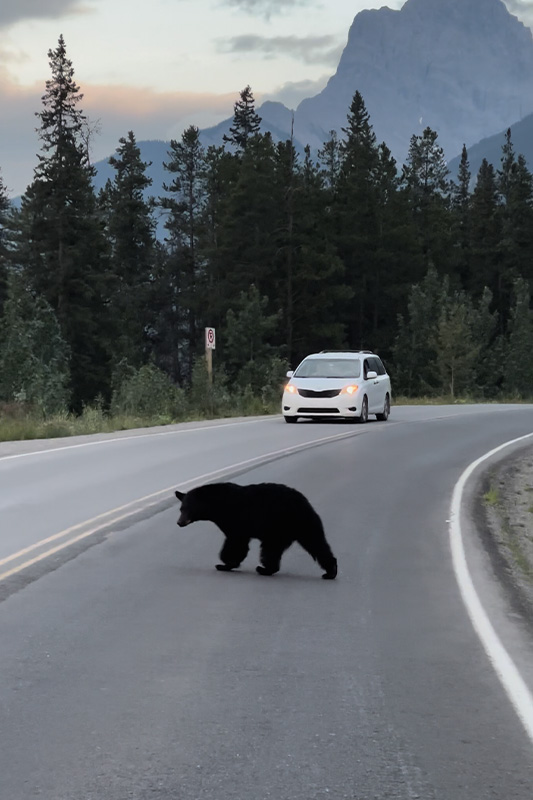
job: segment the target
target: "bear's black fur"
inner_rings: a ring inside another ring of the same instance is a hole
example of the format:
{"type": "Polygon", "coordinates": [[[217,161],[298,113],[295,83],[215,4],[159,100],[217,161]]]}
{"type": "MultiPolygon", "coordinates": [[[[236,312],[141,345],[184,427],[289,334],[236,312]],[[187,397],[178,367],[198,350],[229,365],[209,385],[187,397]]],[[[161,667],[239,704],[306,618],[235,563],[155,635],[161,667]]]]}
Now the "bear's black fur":
{"type": "Polygon", "coordinates": [[[261,542],[260,555],[261,565],[256,568],[260,575],[272,575],[279,571],[282,554],[296,540],[325,571],[323,579],[334,579],[337,574],[337,562],[325,537],[322,521],[305,496],[298,491],[283,484],[265,483],[242,486],[234,483],[219,483],[201,486],[186,493],[175,491],[176,496],[181,502],[181,513],[177,524],[182,527],[199,520],[212,521],[221,529],[226,538],[220,554],[221,564],[216,565],[216,570],[229,571],[238,567],[248,554],[250,539],[255,538],[261,542]]]}

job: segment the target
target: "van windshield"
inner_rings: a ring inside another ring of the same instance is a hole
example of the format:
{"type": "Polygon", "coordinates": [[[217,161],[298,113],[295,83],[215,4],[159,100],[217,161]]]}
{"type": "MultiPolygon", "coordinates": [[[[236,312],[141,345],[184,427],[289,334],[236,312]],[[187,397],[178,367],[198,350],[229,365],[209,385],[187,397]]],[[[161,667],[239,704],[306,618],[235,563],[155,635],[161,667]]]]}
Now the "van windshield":
{"type": "Polygon", "coordinates": [[[346,379],[359,378],[361,374],[361,362],[357,359],[307,359],[299,366],[293,377],[302,378],[339,378],[346,379]]]}

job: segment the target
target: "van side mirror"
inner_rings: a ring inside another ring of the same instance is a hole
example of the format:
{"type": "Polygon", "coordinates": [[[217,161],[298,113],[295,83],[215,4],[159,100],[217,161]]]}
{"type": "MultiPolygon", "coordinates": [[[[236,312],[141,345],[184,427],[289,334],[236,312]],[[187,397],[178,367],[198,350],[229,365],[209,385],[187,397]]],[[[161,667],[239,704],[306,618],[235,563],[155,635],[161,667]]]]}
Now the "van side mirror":
{"type": "Polygon", "coordinates": [[[367,380],[377,379],[377,372],[373,371],[368,371],[367,376],[367,380]]]}
{"type": "Polygon", "coordinates": [[[288,379],[292,378],[294,374],[294,371],[287,371],[286,376],[288,379]]]}

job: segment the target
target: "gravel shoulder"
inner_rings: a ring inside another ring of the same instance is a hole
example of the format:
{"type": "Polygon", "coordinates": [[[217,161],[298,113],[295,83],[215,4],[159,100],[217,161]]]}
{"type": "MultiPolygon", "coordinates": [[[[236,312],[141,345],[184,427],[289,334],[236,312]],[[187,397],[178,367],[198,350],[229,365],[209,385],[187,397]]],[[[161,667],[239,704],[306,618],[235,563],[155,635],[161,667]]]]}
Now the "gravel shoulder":
{"type": "Polygon", "coordinates": [[[529,448],[511,456],[490,469],[485,476],[479,501],[479,510],[484,526],[486,542],[498,575],[510,592],[514,605],[533,626],[533,448],[529,448]]]}

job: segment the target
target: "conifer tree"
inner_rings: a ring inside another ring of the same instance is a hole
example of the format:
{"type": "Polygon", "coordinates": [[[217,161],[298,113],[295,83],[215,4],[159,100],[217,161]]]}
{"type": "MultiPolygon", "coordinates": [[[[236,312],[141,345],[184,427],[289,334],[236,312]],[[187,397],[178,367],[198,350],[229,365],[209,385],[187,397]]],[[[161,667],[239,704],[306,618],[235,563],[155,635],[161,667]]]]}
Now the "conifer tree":
{"type": "Polygon", "coordinates": [[[6,299],[7,293],[8,265],[7,234],[7,217],[10,206],[6,187],[0,174],[0,316],[1,316],[4,303],[6,299]]]}
{"type": "Polygon", "coordinates": [[[335,201],[332,211],[337,223],[336,232],[339,254],[346,268],[346,278],[354,296],[353,305],[349,315],[348,339],[350,347],[364,347],[369,345],[372,326],[372,316],[370,298],[372,291],[370,286],[371,276],[375,271],[376,245],[378,234],[378,194],[376,184],[376,174],[378,163],[378,151],[376,139],[364,101],[360,93],[356,92],[351,103],[346,126],[343,130],[344,138],[340,146],[341,161],[335,201]]]}
{"type": "Polygon", "coordinates": [[[442,311],[449,303],[449,284],[447,278],[440,279],[435,268],[431,265],[424,279],[411,287],[406,318],[400,314],[398,321],[398,332],[394,345],[395,379],[398,393],[411,397],[433,394],[438,390],[440,381],[438,376],[437,357],[438,326],[442,311]]]}
{"type": "Polygon", "coordinates": [[[37,296],[26,287],[20,275],[14,273],[9,276],[7,299],[4,306],[4,313],[0,321],[0,399],[10,402],[24,402],[48,414],[66,409],[69,398],[68,384],[69,378],[69,348],[62,336],[56,316],[51,307],[43,297],[37,296]]]}
{"type": "Polygon", "coordinates": [[[465,281],[465,288],[475,299],[479,298],[486,287],[490,290],[500,316],[500,322],[507,314],[507,309],[504,309],[500,300],[500,282],[499,278],[500,260],[499,252],[502,228],[497,185],[494,167],[484,159],[479,170],[470,205],[470,239],[471,243],[470,268],[465,281]]]}
{"type": "Polygon", "coordinates": [[[531,398],[533,394],[533,360],[531,356],[533,349],[533,311],[531,307],[531,296],[528,283],[523,278],[518,278],[514,281],[513,290],[514,302],[512,307],[509,328],[508,346],[505,361],[506,371],[504,381],[504,388],[506,392],[517,394],[523,398],[531,398]]]}
{"type": "Polygon", "coordinates": [[[114,181],[108,181],[101,198],[107,225],[106,231],[110,247],[110,270],[111,274],[110,305],[116,330],[113,347],[113,360],[115,364],[124,359],[133,367],[139,367],[146,357],[146,333],[149,323],[148,295],[154,264],[154,224],[151,203],[144,199],[144,192],[152,183],[145,170],[151,165],[142,161],[134,134],[130,131],[127,136],[120,138],[116,154],[108,160],[115,171],[114,181]]]}
{"type": "Polygon", "coordinates": [[[235,298],[252,284],[256,286],[261,296],[269,295],[270,304],[269,313],[277,313],[280,309],[281,299],[273,290],[273,269],[278,247],[277,235],[283,220],[284,198],[276,178],[276,151],[270,133],[256,134],[250,138],[238,166],[237,179],[231,184],[220,222],[217,259],[217,272],[220,290],[219,295],[219,319],[224,319],[235,298]]]}
{"type": "Polygon", "coordinates": [[[470,274],[471,243],[470,238],[470,202],[471,196],[470,187],[471,175],[466,146],[463,145],[460,163],[458,171],[457,182],[451,182],[451,204],[453,220],[453,247],[452,268],[460,280],[461,286],[465,288],[470,274]]]}
{"type": "Polygon", "coordinates": [[[481,346],[476,340],[473,332],[472,325],[474,315],[471,301],[464,293],[458,292],[443,305],[440,312],[435,337],[436,367],[440,380],[441,391],[453,398],[471,388],[473,384],[474,369],[478,359],[481,346]]]}
{"type": "Polygon", "coordinates": [[[257,394],[267,381],[269,365],[274,349],[270,343],[278,322],[277,315],[268,314],[268,297],[262,297],[255,286],[251,285],[247,292],[241,292],[239,297],[235,300],[234,307],[228,310],[224,331],[224,355],[229,377],[235,380],[243,388],[249,386],[257,394]]]}
{"type": "Polygon", "coordinates": [[[341,157],[341,145],[336,130],[330,131],[330,139],[324,143],[323,148],[318,151],[318,157],[321,169],[325,187],[334,195],[337,187],[340,171],[341,157]]]}
{"type": "Polygon", "coordinates": [[[165,225],[168,234],[166,238],[167,287],[170,291],[174,324],[179,335],[182,366],[181,378],[187,382],[191,379],[194,360],[199,343],[198,337],[200,325],[199,313],[202,305],[205,271],[205,261],[200,246],[201,231],[206,200],[205,189],[205,153],[200,141],[199,128],[191,126],[182,133],[181,141],[171,140],[168,162],[163,165],[173,176],[172,182],[163,186],[170,197],[162,199],[162,205],[169,212],[165,225]]]}
{"type": "Polygon", "coordinates": [[[277,250],[275,259],[277,280],[271,291],[281,300],[283,330],[281,338],[283,356],[294,364],[310,351],[327,347],[341,348],[345,340],[347,327],[343,321],[352,293],[345,283],[343,265],[331,240],[331,227],[326,210],[329,192],[324,185],[324,178],[312,160],[309,146],[305,149],[304,160],[301,165],[290,140],[278,145],[276,151],[276,195],[284,199],[283,210],[276,236],[277,250]]]}
{"type": "Polygon", "coordinates": [[[241,152],[246,150],[250,138],[260,132],[261,118],[255,111],[255,100],[250,86],[248,84],[240,93],[240,99],[234,104],[234,112],[233,123],[230,129],[230,135],[223,135],[223,141],[236,147],[241,152]]]}
{"type": "Polygon", "coordinates": [[[449,172],[443,151],[437,141],[439,135],[428,127],[421,136],[412,136],[407,159],[403,169],[402,181],[407,191],[415,223],[418,229],[420,245],[426,267],[432,262],[437,268],[445,268],[450,242],[447,211],[450,189],[448,178],[449,172]]]}
{"type": "Polygon", "coordinates": [[[42,142],[42,150],[33,180],[22,200],[17,255],[35,291],[47,299],[57,315],[63,336],[71,350],[71,406],[77,411],[100,394],[109,394],[110,382],[108,350],[110,343],[108,319],[105,303],[107,259],[106,246],[92,186],[93,169],[89,163],[86,144],[83,133],[86,117],[78,107],[82,97],[75,81],[72,63],[67,57],[65,43],[61,35],[56,49],[48,52],[52,76],[46,83],[42,112],[36,113],[40,120],[39,136],[42,142]]]}

